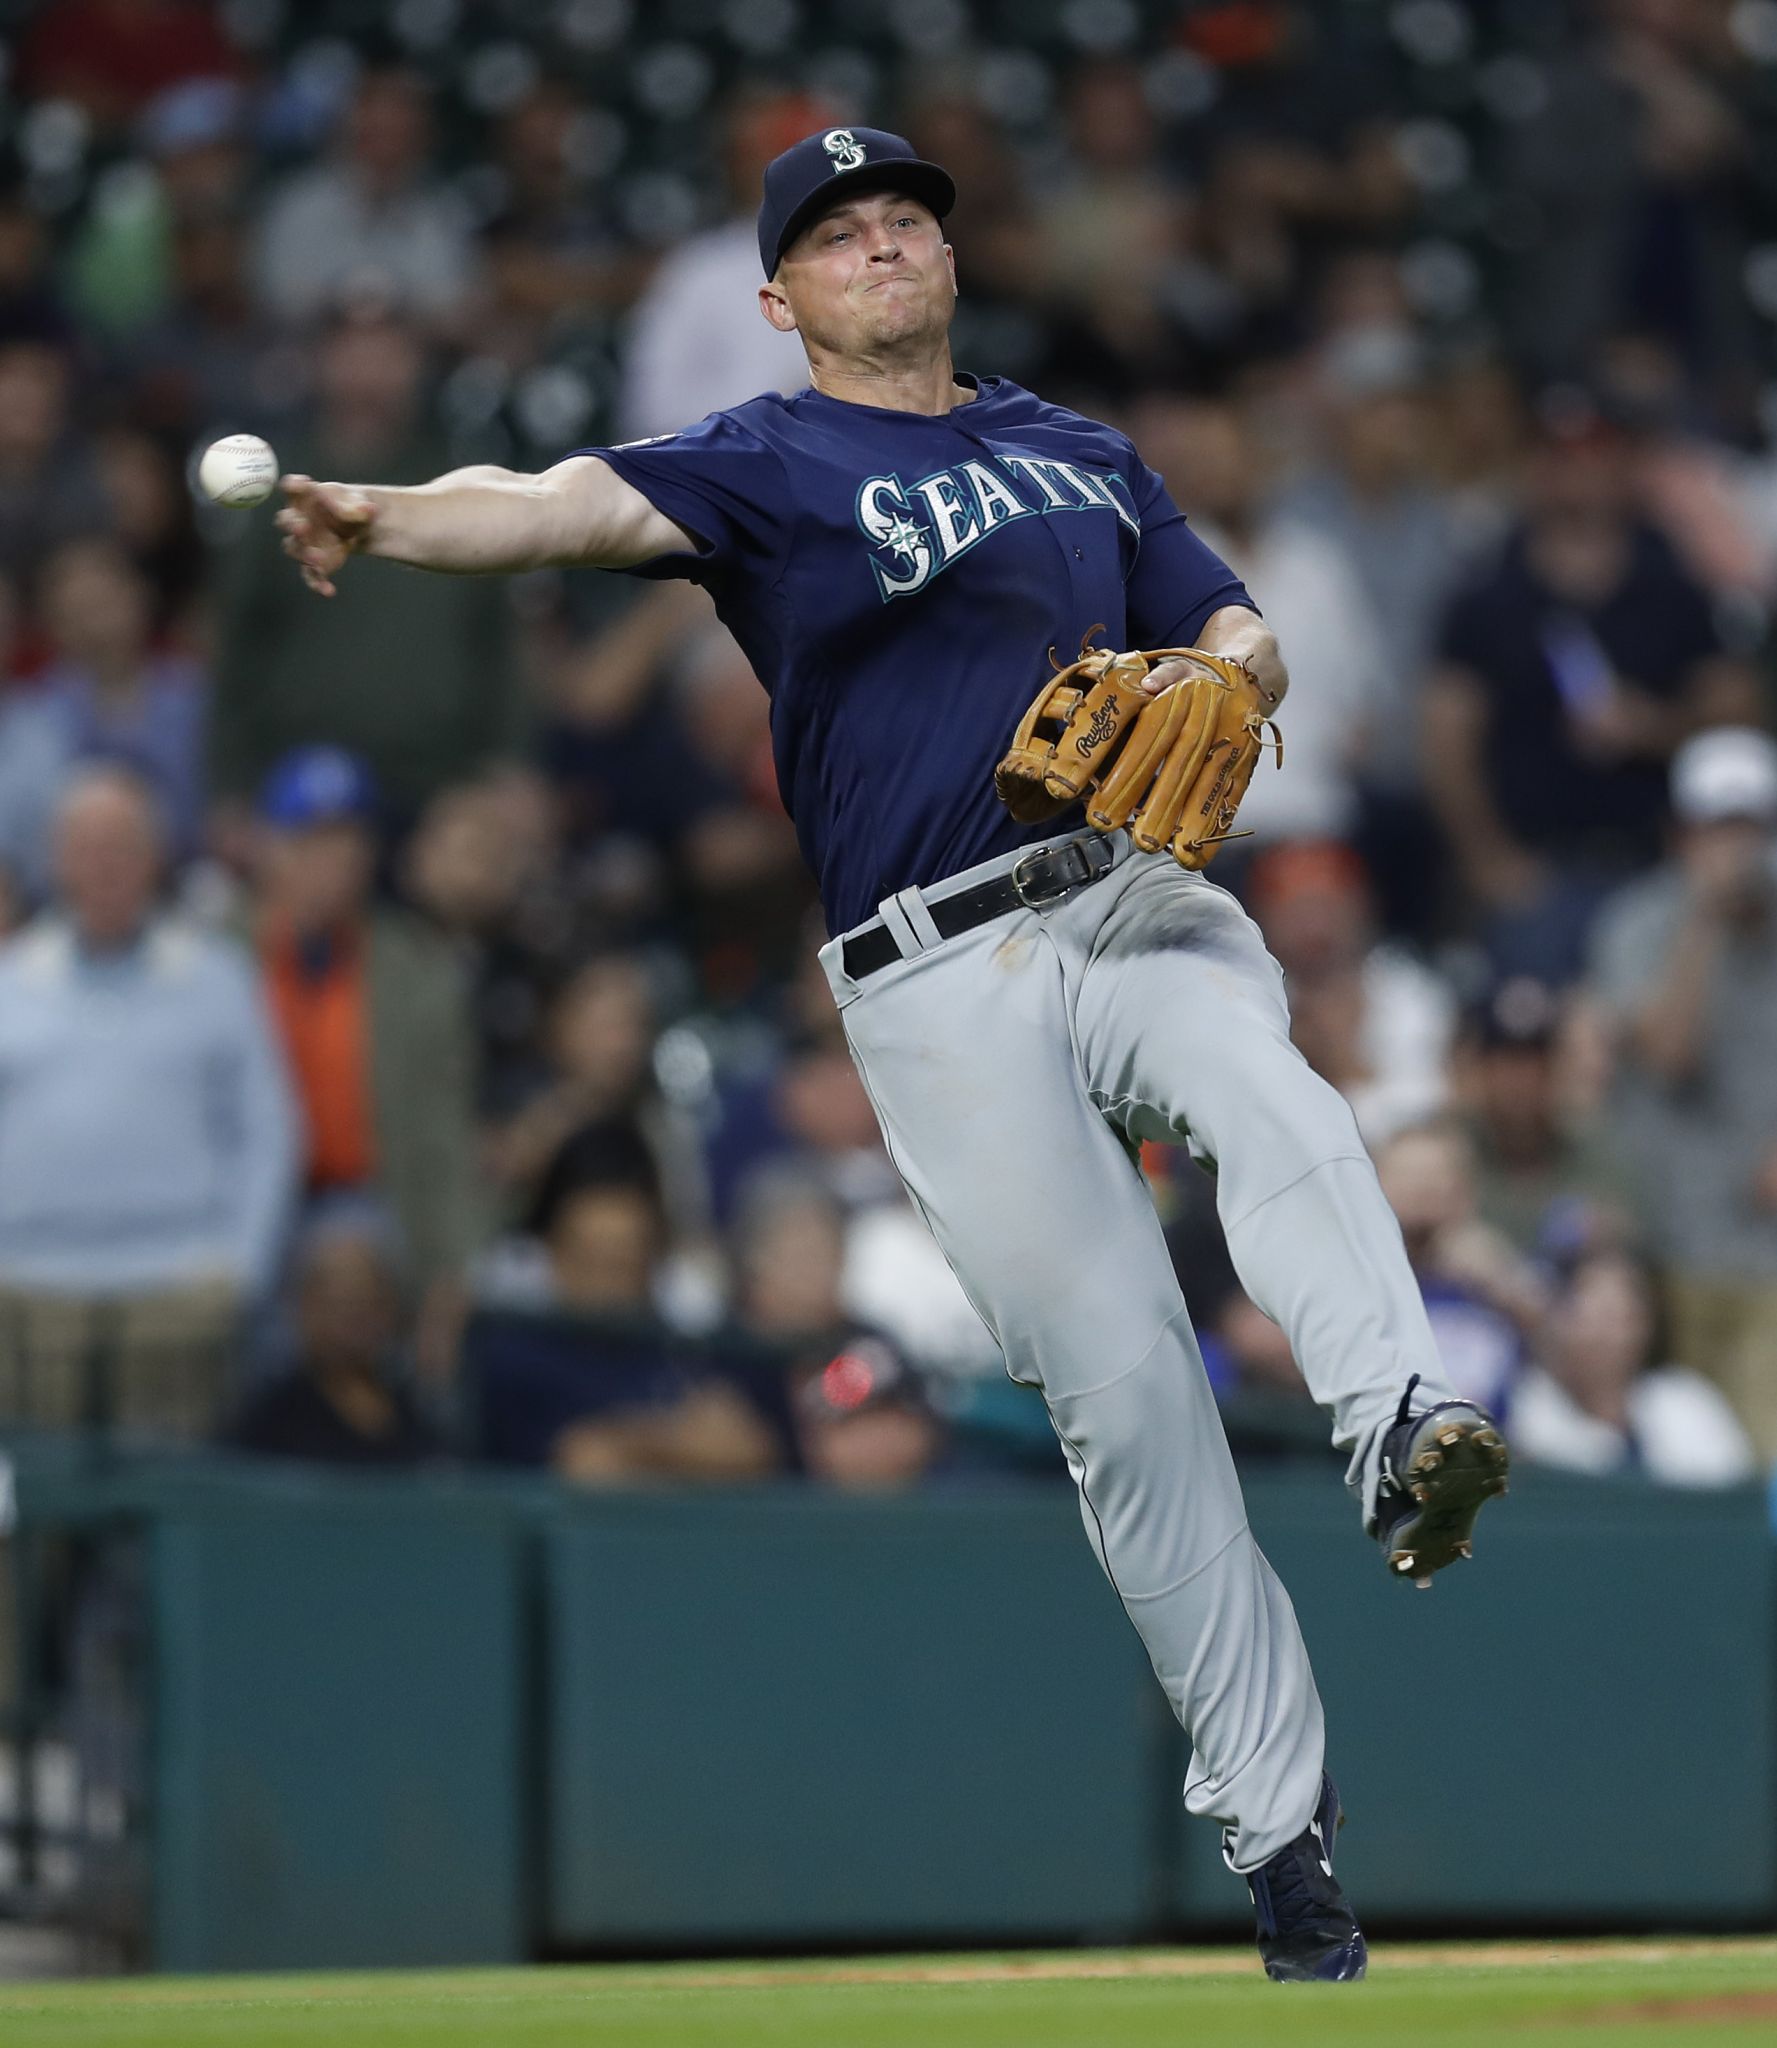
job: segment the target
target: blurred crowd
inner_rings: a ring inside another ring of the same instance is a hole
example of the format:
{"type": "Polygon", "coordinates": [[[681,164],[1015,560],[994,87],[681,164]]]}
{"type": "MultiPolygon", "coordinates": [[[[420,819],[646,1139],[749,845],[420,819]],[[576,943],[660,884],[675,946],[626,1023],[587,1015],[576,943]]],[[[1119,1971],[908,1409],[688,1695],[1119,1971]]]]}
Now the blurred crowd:
{"type": "MultiPolygon", "coordinates": [[[[1017,1389],[897,1184],[812,957],[823,933],[773,781],[764,695],[699,591],[584,573],[453,581],[360,562],[322,603],[280,557],[269,513],[218,513],[188,488],[194,454],[223,431],[266,434],[287,470],[399,483],[481,459],[527,468],[804,380],[800,350],[758,318],[752,216],[763,163],[829,121],[893,125],[957,175],[958,361],[1122,425],[1274,622],[1293,672],[1283,774],[1261,777],[1213,876],[1245,901],[1286,972],[1301,1052],[1350,1099],[1405,1233],[1450,1377],[1502,1413],[1522,1457],[1583,1470],[1727,1484],[1777,1463],[1777,747],[1770,738],[1777,519],[1777,12],[1772,0],[1055,0],[657,0],[49,0],[0,19],[0,1424],[110,1426],[286,1456],[383,1465],[459,1456],[554,1469],[580,1484],[765,1478],[873,1488],[1061,1468],[1037,1403],[1017,1389]]],[[[1282,1334],[1239,1289],[1199,1169],[1160,1151],[1146,1161],[1212,1375],[1238,1427],[1296,1436],[1308,1402],[1282,1334]]]]}

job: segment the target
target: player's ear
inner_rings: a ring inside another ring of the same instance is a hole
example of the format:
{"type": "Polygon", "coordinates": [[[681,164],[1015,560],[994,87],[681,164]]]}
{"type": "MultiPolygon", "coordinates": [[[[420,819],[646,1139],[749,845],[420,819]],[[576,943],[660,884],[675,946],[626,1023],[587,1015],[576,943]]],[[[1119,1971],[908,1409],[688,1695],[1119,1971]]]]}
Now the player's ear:
{"type": "Polygon", "coordinates": [[[763,316],[779,333],[797,332],[797,323],[786,296],[774,279],[759,287],[758,302],[763,316]]]}

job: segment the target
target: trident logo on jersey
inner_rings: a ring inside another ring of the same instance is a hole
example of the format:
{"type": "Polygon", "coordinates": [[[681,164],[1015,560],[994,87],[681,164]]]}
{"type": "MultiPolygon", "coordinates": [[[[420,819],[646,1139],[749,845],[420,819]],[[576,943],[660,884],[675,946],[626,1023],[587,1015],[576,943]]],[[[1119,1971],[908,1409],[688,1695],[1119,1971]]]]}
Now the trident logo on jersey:
{"type": "Polygon", "coordinates": [[[865,148],[858,143],[851,129],[836,129],[823,136],[823,149],[836,160],[833,167],[835,174],[854,170],[863,166],[867,160],[865,148]]]}

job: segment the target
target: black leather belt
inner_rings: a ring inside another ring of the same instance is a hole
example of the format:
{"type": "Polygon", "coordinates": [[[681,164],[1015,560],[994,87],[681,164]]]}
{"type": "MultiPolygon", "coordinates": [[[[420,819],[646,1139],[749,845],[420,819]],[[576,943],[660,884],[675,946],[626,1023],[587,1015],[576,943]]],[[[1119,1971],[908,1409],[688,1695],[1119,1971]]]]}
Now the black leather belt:
{"type": "MultiPolygon", "coordinates": [[[[1036,908],[1054,904],[1108,872],[1113,863],[1113,843],[1101,834],[1090,834],[1050,847],[1039,847],[1021,856],[1006,874],[926,904],[940,937],[947,940],[1018,908],[1036,908]]],[[[891,929],[879,918],[861,927],[844,942],[842,962],[846,975],[856,982],[904,957],[891,929]]]]}

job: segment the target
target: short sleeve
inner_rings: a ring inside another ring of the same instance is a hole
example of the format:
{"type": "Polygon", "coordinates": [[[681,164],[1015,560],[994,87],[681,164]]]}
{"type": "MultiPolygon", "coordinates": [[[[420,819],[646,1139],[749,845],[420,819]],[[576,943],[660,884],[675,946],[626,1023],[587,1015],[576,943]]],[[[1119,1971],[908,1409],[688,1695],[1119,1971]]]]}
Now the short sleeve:
{"type": "Polygon", "coordinates": [[[1126,580],[1126,616],[1132,645],[1153,647],[1194,645],[1207,619],[1223,606],[1238,605],[1257,612],[1258,606],[1226,563],[1198,537],[1169,495],[1159,475],[1137,459],[1131,485],[1140,522],[1140,544],[1126,580]]]}
{"type": "Polygon", "coordinates": [[[647,440],[575,451],[600,458],[699,543],[694,553],[671,552],[634,565],[628,573],[660,579],[681,578],[702,584],[777,570],[788,526],[788,492],[782,460],[775,450],[731,414],[720,411],[683,430],[647,440]]]}

